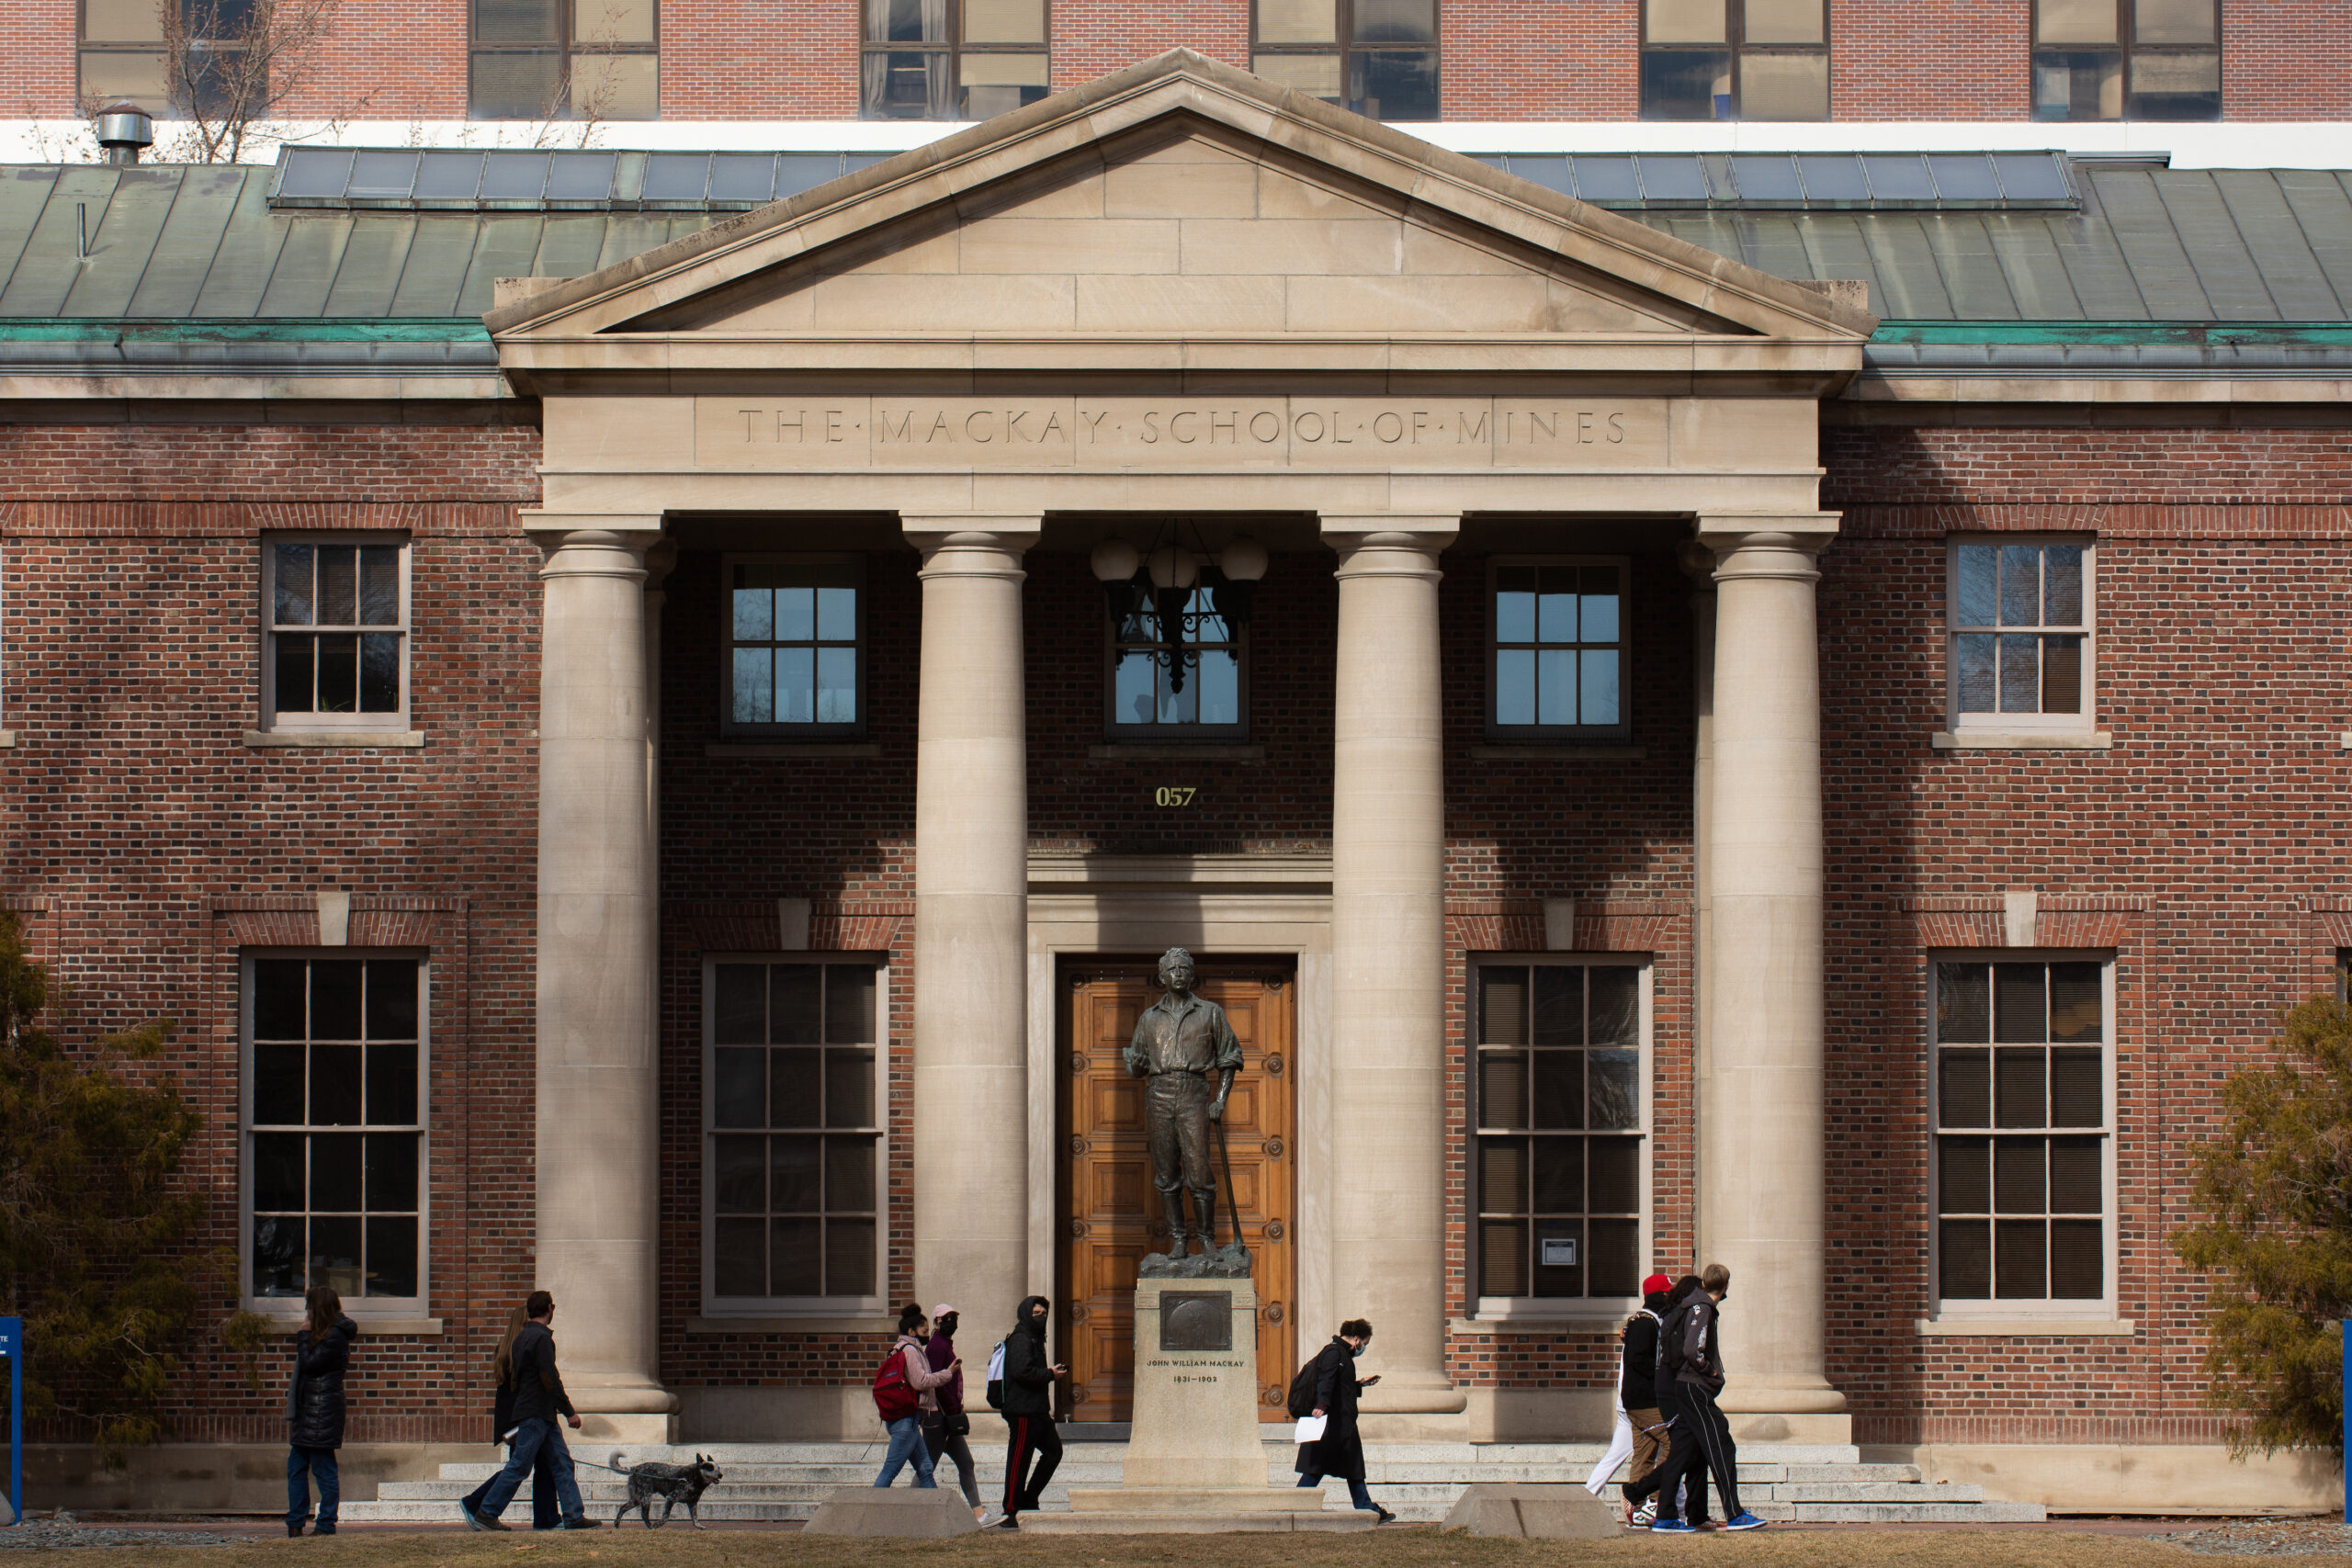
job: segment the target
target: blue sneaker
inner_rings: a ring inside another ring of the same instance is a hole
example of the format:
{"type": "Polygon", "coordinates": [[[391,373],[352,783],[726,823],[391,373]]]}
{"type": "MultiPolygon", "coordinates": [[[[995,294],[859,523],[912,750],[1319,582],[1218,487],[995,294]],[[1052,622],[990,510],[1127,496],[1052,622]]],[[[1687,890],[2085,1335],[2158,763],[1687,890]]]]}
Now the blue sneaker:
{"type": "Polygon", "coordinates": [[[1764,1527],[1770,1522],[1757,1517],[1750,1512],[1744,1511],[1736,1517],[1726,1521],[1724,1528],[1728,1530],[1749,1530],[1764,1527]]]}
{"type": "Polygon", "coordinates": [[[1695,1527],[1680,1519],[1659,1518],[1654,1521],[1649,1528],[1653,1533],[1697,1533],[1695,1527]]]}

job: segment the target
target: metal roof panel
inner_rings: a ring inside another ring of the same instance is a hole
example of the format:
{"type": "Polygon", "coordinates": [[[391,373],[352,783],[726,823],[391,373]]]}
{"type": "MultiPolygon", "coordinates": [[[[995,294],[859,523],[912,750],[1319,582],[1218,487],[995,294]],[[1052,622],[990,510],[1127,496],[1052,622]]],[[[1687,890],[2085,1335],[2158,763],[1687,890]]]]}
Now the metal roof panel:
{"type": "Polygon", "coordinates": [[[57,312],[65,317],[112,317],[123,314],[138,288],[178,195],[185,170],[172,167],[144,168],[122,168],[102,222],[93,226],[90,255],[57,312]]]}
{"type": "Polygon", "coordinates": [[[322,313],[341,319],[389,316],[419,220],[408,213],[367,213],[355,215],[350,223],[351,231],[322,313]]]}
{"type": "Polygon", "coordinates": [[[2281,314],[2211,173],[2201,171],[2165,171],[2154,173],[2151,180],[2218,319],[2234,321],[2278,320],[2281,314]]]}
{"type": "Polygon", "coordinates": [[[2104,168],[2091,171],[2088,180],[2109,227],[2145,304],[2146,313],[2160,320],[2212,320],[2213,309],[2154,182],[2152,170],[2104,168]]]}
{"type": "Polygon", "coordinates": [[[148,258],[126,312],[134,317],[181,318],[193,312],[249,171],[229,166],[184,168],[176,199],[148,258]]]}
{"type": "Polygon", "coordinates": [[[288,222],[288,235],[255,312],[259,316],[275,319],[314,317],[322,312],[353,225],[339,215],[296,216],[288,222]]]}
{"type": "Polygon", "coordinates": [[[2274,173],[2261,170],[2216,170],[2211,175],[2281,316],[2288,321],[2324,320],[2344,313],[2344,303],[2330,284],[2274,173]]]}
{"type": "Polygon", "coordinates": [[[62,169],[46,165],[7,169],[0,183],[0,288],[4,288],[12,274],[62,169]]]}
{"type": "Polygon", "coordinates": [[[208,317],[243,317],[255,315],[292,219],[271,212],[266,202],[266,174],[254,170],[252,176],[242,182],[234,208],[191,314],[208,317]]]}
{"type": "Polygon", "coordinates": [[[64,169],[40,214],[5,290],[0,290],[0,315],[56,315],[86,264],[80,256],[84,222],[93,236],[102,227],[105,209],[116,186],[118,171],[111,166],[82,165],[64,169]]]}

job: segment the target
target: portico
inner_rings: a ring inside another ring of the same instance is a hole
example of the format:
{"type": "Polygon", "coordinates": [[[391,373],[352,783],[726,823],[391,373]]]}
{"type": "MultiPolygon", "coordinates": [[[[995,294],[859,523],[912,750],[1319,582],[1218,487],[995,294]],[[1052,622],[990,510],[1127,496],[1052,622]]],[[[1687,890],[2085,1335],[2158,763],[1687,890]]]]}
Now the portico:
{"type": "Polygon", "coordinates": [[[628,1440],[666,1434],[676,1404],[660,1362],[658,905],[645,557],[684,519],[724,519],[793,551],[887,526],[922,560],[913,896],[910,1258],[903,1289],[952,1292],[974,1325],[1006,1323],[1050,1253],[1053,1098],[1035,991],[1057,951],[1120,951],[1192,939],[1297,959],[1301,1126],[1320,1129],[1299,1169],[1299,1311],[1375,1321],[1385,1380],[1364,1401],[1386,1436],[1490,1434],[1448,1367],[1450,1240],[1465,1224],[1446,1166],[1464,1134],[1448,1022],[1446,703],[1439,583],[1462,540],[1603,522],[1695,542],[1713,587],[1712,703],[1696,797],[1704,1069],[1697,1098],[1699,1250],[1736,1270],[1727,1406],[1769,1438],[1843,1441],[1843,1399],[1823,1378],[1822,825],[1813,562],[1838,525],[1817,504],[1816,403],[1857,373],[1871,319],[1815,294],[1201,59],[1170,55],[601,273],[526,293],[490,318],[507,377],[545,404],[544,506],[526,519],[546,553],[538,931],[540,1277],[565,1302],[567,1374],[581,1407],[628,1440]],[[1337,594],[1328,886],[1306,889],[1170,863],[1055,884],[1031,846],[1028,693],[1087,672],[1036,668],[1024,637],[1022,581],[1035,552],[1083,549],[1125,519],[1274,518],[1283,538],[1326,551],[1337,594]]]}

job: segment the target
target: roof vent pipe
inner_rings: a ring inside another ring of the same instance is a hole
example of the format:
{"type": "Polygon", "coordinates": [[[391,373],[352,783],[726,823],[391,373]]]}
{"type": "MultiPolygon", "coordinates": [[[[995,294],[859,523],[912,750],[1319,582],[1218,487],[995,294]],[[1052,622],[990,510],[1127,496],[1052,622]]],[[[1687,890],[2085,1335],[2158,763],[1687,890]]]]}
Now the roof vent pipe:
{"type": "Polygon", "coordinates": [[[97,118],[97,139],[105,153],[105,162],[113,164],[138,164],[141,152],[153,143],[153,126],[151,115],[130,103],[118,103],[102,110],[97,118]]]}

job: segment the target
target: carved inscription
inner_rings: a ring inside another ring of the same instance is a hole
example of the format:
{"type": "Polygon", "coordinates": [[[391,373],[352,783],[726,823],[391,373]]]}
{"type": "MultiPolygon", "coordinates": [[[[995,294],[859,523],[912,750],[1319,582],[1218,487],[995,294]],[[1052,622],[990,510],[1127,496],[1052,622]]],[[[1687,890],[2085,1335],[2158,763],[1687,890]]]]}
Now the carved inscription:
{"type": "Polygon", "coordinates": [[[695,462],[712,468],[820,471],[877,468],[1540,468],[1608,469],[1664,466],[1671,460],[1666,400],[1283,398],[1264,399],[972,398],[910,400],[882,398],[776,400],[703,396],[696,399],[695,462]]]}

